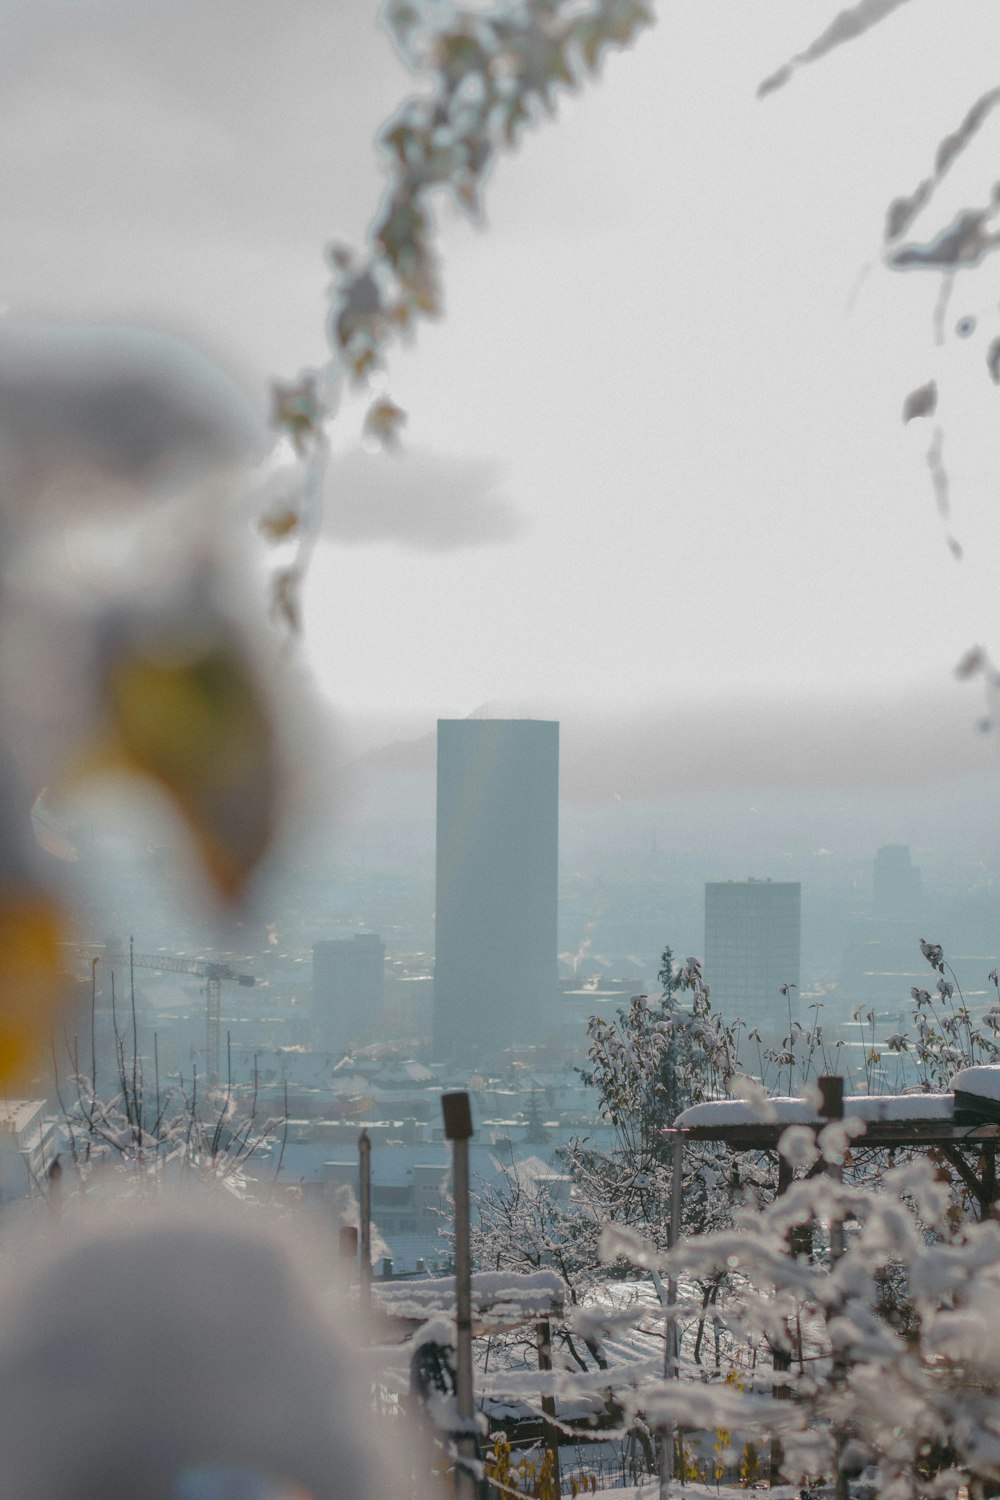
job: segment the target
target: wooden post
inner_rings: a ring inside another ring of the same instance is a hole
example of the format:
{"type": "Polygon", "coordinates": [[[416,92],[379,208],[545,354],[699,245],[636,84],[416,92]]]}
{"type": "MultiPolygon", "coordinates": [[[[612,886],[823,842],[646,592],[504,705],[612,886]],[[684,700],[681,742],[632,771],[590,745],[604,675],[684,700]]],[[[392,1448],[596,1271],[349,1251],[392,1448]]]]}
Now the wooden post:
{"type": "MultiPolygon", "coordinates": [[[[817,1079],[821,1097],[820,1115],[828,1121],[838,1121],[844,1118],[843,1090],[844,1086],[843,1076],[835,1075],[825,1075],[817,1079]]],[[[844,1254],[844,1234],[842,1222],[839,1218],[830,1222],[831,1258],[837,1261],[844,1254]]],[[[843,1168],[841,1163],[828,1163],[827,1174],[839,1183],[843,1181],[843,1168]]]]}
{"type": "MultiPolygon", "coordinates": [[[[817,1079],[821,1096],[820,1114],[828,1121],[835,1121],[844,1119],[843,1091],[844,1079],[836,1075],[827,1075],[817,1079]]],[[[835,1262],[843,1256],[845,1247],[843,1223],[838,1217],[830,1220],[830,1243],[831,1259],[835,1262]]],[[[835,1478],[836,1500],[848,1500],[849,1494],[848,1477],[840,1465],[838,1451],[838,1463],[835,1478]]],[[[843,1380],[846,1374],[846,1367],[842,1357],[834,1355],[831,1372],[834,1381],[843,1380]]],[[[830,1162],[827,1166],[827,1174],[839,1184],[843,1179],[843,1168],[840,1162],[830,1162]]]]}
{"type": "Polygon", "coordinates": [[[997,1200],[996,1145],[989,1143],[984,1146],[982,1174],[984,1207],[983,1218],[993,1216],[993,1208],[997,1200]]]}
{"type": "Polygon", "coordinates": [[[360,1301],[362,1316],[367,1329],[371,1314],[371,1142],[366,1130],[362,1130],[359,1139],[359,1208],[360,1222],[359,1277],[360,1301]]]}
{"type": "MultiPolygon", "coordinates": [[[[561,1480],[559,1450],[559,1432],[555,1422],[556,1409],[554,1394],[542,1394],[541,1402],[543,1417],[543,1438],[546,1449],[552,1455],[553,1467],[553,1480],[556,1494],[561,1493],[561,1480]]],[[[538,1367],[540,1372],[548,1372],[552,1370],[551,1338],[551,1321],[547,1318],[536,1324],[536,1338],[538,1353],[538,1367]]]]}
{"type": "Polygon", "coordinates": [[[478,1453],[475,1433],[472,1370],[471,1267],[468,1141],[473,1132],[469,1096],[465,1091],[442,1095],[445,1137],[453,1143],[453,1185],[456,1289],[456,1398],[460,1428],[457,1444],[458,1461],[455,1467],[455,1492],[464,1500],[475,1500],[479,1487],[471,1467],[478,1453]]]}
{"type": "MultiPolygon", "coordinates": [[[[680,1243],[683,1199],[684,1136],[681,1130],[676,1129],[670,1132],[672,1143],[671,1208],[668,1228],[668,1251],[674,1248],[680,1243]]],[[[679,1378],[679,1354],[676,1313],[678,1285],[676,1277],[672,1273],[667,1278],[665,1318],[664,1378],[673,1379],[679,1378]]],[[[660,1435],[660,1461],[659,1494],[660,1500],[667,1500],[671,1481],[675,1478],[675,1446],[677,1439],[677,1430],[674,1424],[667,1424],[660,1435]]]]}
{"type": "Polygon", "coordinates": [[[46,1176],[48,1191],[47,1195],[49,1207],[54,1217],[58,1218],[62,1207],[62,1184],[63,1170],[59,1153],[57,1153],[50,1164],[46,1176]]]}
{"type": "MultiPolygon", "coordinates": [[[[769,1483],[772,1488],[776,1485],[782,1484],[781,1467],[783,1459],[783,1445],[777,1435],[772,1435],[770,1446],[769,1483]]],[[[792,1360],[791,1347],[783,1349],[772,1347],[772,1371],[775,1376],[787,1374],[791,1367],[792,1360]]],[[[778,1175],[776,1196],[782,1196],[791,1186],[794,1174],[791,1165],[779,1152],[778,1159],[778,1175]]],[[[784,1402],[790,1398],[790,1391],[785,1381],[773,1385],[773,1399],[784,1402]]]]}

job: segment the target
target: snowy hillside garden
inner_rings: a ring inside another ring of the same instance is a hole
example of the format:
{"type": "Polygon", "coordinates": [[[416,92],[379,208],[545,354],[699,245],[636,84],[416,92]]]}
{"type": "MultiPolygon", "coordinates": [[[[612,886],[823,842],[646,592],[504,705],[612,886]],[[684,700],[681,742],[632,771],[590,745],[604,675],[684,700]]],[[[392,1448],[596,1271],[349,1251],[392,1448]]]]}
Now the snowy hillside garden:
{"type": "MultiPolygon", "coordinates": [[[[593,1026],[589,1080],[599,1091],[599,1113],[616,1124],[619,1146],[603,1157],[579,1143],[563,1154],[572,1192],[553,1194],[547,1180],[512,1173],[507,1190],[492,1186],[482,1195],[473,1242],[485,1297],[502,1299],[507,1313],[479,1325],[477,1383],[486,1470],[519,1493],[545,1495],[605,1487],[698,1494],[703,1484],[747,1488],[765,1483],[823,1494],[916,1497],[991,1493],[1000,1476],[994,1316],[999,1259],[995,1157],[1000,1134],[1000,1065],[960,1068],[948,1092],[848,1096],[832,1118],[829,1080],[819,1090],[812,1060],[823,1039],[794,1031],[784,1040],[801,1093],[776,1099],[741,1070],[738,1041],[715,1017],[696,959],[677,966],[665,951],[661,998],[637,997],[614,1025],[593,1026]],[[547,1309],[529,1301],[536,1284],[552,1300],[547,1309]]],[[[931,1072],[944,1067],[956,1036],[968,1039],[971,1054],[991,1045],[957,993],[937,994],[947,1009],[920,1033],[930,1001],[921,989],[912,998],[916,1034],[893,1037],[895,1048],[921,1047],[931,1072]]],[[[447,1286],[430,1282],[416,1294],[392,1294],[397,1313],[440,1295],[432,1338],[448,1345],[447,1286]]],[[[937,974],[947,962],[937,946],[925,957],[937,974]]]]}

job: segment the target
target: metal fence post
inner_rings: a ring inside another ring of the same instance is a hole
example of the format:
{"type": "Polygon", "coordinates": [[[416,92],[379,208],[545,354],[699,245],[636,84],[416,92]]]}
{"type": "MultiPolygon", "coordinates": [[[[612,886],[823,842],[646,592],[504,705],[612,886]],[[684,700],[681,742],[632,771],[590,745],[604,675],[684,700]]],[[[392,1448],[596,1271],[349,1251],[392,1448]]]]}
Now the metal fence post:
{"type": "MultiPolygon", "coordinates": [[[[556,1424],[556,1405],[554,1395],[544,1394],[541,1398],[543,1439],[546,1451],[552,1456],[552,1481],[556,1494],[561,1494],[561,1477],[559,1447],[559,1430],[556,1424]]],[[[546,1318],[536,1323],[536,1339],[538,1354],[538,1367],[540,1372],[549,1372],[553,1369],[550,1319],[546,1318]]]]}
{"type": "Polygon", "coordinates": [[[456,1289],[456,1395],[460,1430],[457,1443],[458,1460],[455,1471],[455,1491],[464,1500],[475,1500],[479,1487],[472,1465],[478,1456],[475,1435],[472,1369],[471,1264],[470,1229],[469,1161],[468,1142],[473,1133],[468,1092],[442,1094],[445,1137],[452,1142],[456,1289]]]}
{"type": "Polygon", "coordinates": [[[371,1141],[366,1130],[362,1130],[358,1140],[359,1154],[359,1206],[360,1228],[359,1265],[359,1282],[361,1311],[366,1330],[369,1324],[371,1312],[371,1141]]]}
{"type": "MultiPolygon", "coordinates": [[[[680,1243],[683,1206],[684,1137],[682,1130],[668,1132],[672,1140],[671,1206],[668,1228],[668,1251],[673,1249],[680,1243]]],[[[668,1275],[665,1317],[664,1376],[668,1379],[679,1378],[679,1354],[676,1312],[678,1288],[677,1279],[672,1272],[668,1275]]],[[[671,1423],[664,1426],[661,1438],[659,1492],[660,1500],[667,1500],[671,1480],[675,1477],[675,1448],[677,1437],[676,1427],[671,1423]]]]}
{"type": "MultiPolygon", "coordinates": [[[[821,1097],[819,1113],[827,1121],[839,1121],[844,1119],[844,1078],[838,1075],[825,1075],[817,1078],[821,1097]]],[[[831,1261],[835,1263],[844,1255],[845,1242],[843,1221],[837,1216],[830,1219],[830,1247],[831,1261]]],[[[848,1500],[849,1490],[848,1479],[839,1462],[846,1435],[841,1432],[838,1444],[838,1462],[835,1478],[836,1500],[848,1500]]],[[[835,1383],[842,1383],[845,1378],[847,1367],[842,1355],[835,1355],[832,1368],[832,1376],[835,1383]]],[[[843,1167],[841,1162],[829,1161],[827,1167],[828,1175],[838,1183],[843,1182],[843,1167]]]]}

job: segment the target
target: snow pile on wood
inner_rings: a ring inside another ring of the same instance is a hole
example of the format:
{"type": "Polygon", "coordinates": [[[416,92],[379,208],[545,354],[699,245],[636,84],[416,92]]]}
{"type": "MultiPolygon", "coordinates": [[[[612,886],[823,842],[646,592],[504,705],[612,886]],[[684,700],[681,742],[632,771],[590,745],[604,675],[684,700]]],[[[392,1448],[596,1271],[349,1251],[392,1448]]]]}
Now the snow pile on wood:
{"type": "MultiPolygon", "coordinates": [[[[871,1122],[902,1122],[912,1120],[947,1120],[954,1116],[954,1094],[912,1093],[892,1096],[857,1096],[844,1099],[844,1118],[871,1122]]],[[[747,1126],[760,1123],[760,1115],[753,1105],[741,1100],[716,1100],[693,1105],[679,1114],[675,1122],[677,1128],[747,1126]]],[[[802,1098],[779,1097],[767,1100],[770,1108],[766,1123],[785,1125],[798,1124],[820,1126],[827,1122],[810,1102],[802,1098]]],[[[955,1077],[965,1077],[966,1073],[998,1075],[994,1085],[998,1091],[993,1097],[1000,1098],[1000,1069],[975,1068],[955,1077]]]]}
{"type": "MultiPolygon", "coordinates": [[[[564,1291],[562,1280],[555,1271],[543,1270],[534,1273],[520,1274],[508,1271],[475,1273],[472,1278],[472,1308],[476,1322],[488,1322],[491,1328],[513,1327],[518,1324],[561,1314],[564,1291]]],[[[373,1289],[378,1310],[392,1317],[423,1322],[439,1313],[453,1313],[455,1304],[455,1277],[443,1277],[417,1281],[391,1283],[373,1289]]]]}
{"type": "Polygon", "coordinates": [[[1000,1067],[983,1065],[965,1068],[954,1074],[950,1082],[953,1090],[1000,1103],[1000,1067]]]}

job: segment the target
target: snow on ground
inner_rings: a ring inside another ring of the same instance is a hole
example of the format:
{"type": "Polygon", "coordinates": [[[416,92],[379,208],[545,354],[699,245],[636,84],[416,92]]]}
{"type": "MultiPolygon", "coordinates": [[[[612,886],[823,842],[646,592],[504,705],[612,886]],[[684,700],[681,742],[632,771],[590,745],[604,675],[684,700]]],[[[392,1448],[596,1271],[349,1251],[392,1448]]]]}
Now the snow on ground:
{"type": "MultiPolygon", "coordinates": [[[[736,1486],[707,1484],[679,1480],[671,1483],[668,1493],[671,1500],[744,1500],[755,1491],[736,1486]]],[[[659,1500],[660,1488],[658,1479],[639,1486],[629,1485],[615,1487],[601,1486],[600,1494],[619,1493],[626,1500],[659,1500]]],[[[763,1485],[770,1500],[799,1500],[800,1487],[796,1485],[778,1485],[771,1487],[763,1485]]]]}

